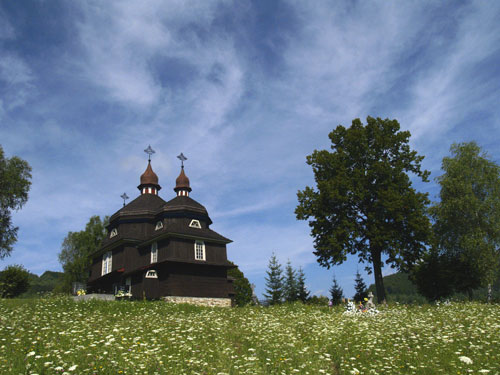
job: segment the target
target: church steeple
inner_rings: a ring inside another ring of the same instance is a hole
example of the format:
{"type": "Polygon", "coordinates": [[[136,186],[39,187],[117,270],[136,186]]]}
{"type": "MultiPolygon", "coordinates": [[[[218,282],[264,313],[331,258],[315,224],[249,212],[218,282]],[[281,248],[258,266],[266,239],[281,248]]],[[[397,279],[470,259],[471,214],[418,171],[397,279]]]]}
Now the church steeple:
{"type": "Polygon", "coordinates": [[[151,155],[156,152],[149,146],[145,151],[148,155],[148,165],[145,171],[140,178],[140,184],[138,188],[141,192],[141,194],[151,194],[158,195],[158,191],[162,188],[158,183],[158,177],[153,170],[151,166],[151,155]]]}
{"type": "Polygon", "coordinates": [[[177,196],[189,196],[189,192],[191,192],[189,178],[185,175],[183,163],[183,162],[188,159],[182,153],[176,157],[181,160],[181,171],[179,175],[176,180],[176,185],[174,189],[174,190],[177,194],[177,196]]]}

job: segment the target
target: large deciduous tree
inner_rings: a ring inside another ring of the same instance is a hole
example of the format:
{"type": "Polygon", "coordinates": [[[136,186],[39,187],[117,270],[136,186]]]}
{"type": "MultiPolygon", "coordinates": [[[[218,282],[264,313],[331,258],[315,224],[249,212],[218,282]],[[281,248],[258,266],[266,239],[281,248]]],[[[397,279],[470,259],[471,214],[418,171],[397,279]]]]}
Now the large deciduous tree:
{"type": "Polygon", "coordinates": [[[332,150],[316,150],[307,157],[307,163],[312,166],[315,177],[316,189],[308,187],[298,193],[299,204],[295,211],[298,219],[308,220],[314,240],[315,254],[319,263],[327,267],[343,263],[349,254],[357,254],[361,262],[368,262],[372,264],[379,303],[385,299],[385,293],[382,276],[382,254],[386,257],[386,263],[401,270],[408,270],[423,253],[430,234],[430,222],[426,215],[427,195],[416,191],[413,187],[408,173],[412,173],[427,183],[429,172],[421,169],[422,157],[409,147],[409,131],[400,131],[398,120],[393,120],[368,117],[366,126],[358,119],[353,120],[350,128],[340,125],[329,134],[332,150]]]}
{"type": "Polygon", "coordinates": [[[460,292],[467,292],[471,297],[472,290],[492,283],[498,275],[500,236],[500,166],[490,159],[475,142],[453,144],[450,149],[451,156],[443,158],[442,167],[444,174],[436,179],[441,187],[440,200],[431,207],[430,212],[434,220],[434,229],[438,256],[447,259],[447,273],[451,267],[455,277],[451,278],[454,290],[460,292]]]}
{"type": "Polygon", "coordinates": [[[92,216],[86,225],[85,230],[77,232],[69,232],[62,244],[62,249],[58,256],[64,271],[63,285],[60,287],[64,291],[69,291],[73,282],[81,282],[85,283],[89,275],[89,270],[92,260],[90,255],[99,248],[101,243],[107,232],[105,227],[108,221],[108,216],[101,220],[100,216],[92,216]]]}
{"type": "Polygon", "coordinates": [[[28,193],[31,183],[31,168],[27,162],[15,156],[11,157],[10,159],[5,157],[2,147],[0,145],[0,259],[4,258],[10,254],[17,239],[18,227],[14,227],[11,218],[11,211],[20,209],[26,202],[28,198],[28,193]]]}

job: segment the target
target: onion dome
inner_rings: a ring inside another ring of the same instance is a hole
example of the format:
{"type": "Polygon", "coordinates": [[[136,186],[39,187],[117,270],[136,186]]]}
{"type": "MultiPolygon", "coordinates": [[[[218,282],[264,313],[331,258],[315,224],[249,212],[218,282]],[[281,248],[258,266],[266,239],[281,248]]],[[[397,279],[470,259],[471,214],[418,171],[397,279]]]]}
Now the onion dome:
{"type": "Polygon", "coordinates": [[[158,183],[158,177],[152,169],[150,161],[148,161],[148,165],[145,171],[140,178],[140,184],[138,188],[141,192],[141,194],[152,194],[157,195],[161,187],[158,183]]]}
{"type": "Polygon", "coordinates": [[[181,170],[181,171],[179,175],[176,180],[176,185],[174,189],[174,190],[177,194],[177,196],[189,196],[189,192],[191,191],[189,179],[185,174],[184,172],[184,168],[182,165],[181,170]]]}

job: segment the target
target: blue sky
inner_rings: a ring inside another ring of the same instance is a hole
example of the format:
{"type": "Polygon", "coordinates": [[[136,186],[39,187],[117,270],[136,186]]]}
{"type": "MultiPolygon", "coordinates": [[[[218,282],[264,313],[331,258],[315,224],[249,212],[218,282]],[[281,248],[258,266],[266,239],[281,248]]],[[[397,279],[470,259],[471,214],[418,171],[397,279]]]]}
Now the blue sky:
{"type": "Polygon", "coordinates": [[[289,259],[294,267],[303,266],[311,292],[326,295],[334,272],[346,295],[352,296],[354,275],[358,266],[368,284],[374,280],[354,258],[330,271],[317,266],[307,223],[295,220],[296,191],[314,183],[312,171],[304,159],[315,149],[329,148],[328,133],[338,124],[349,126],[353,118],[377,117],[398,119],[402,128],[412,133],[411,146],[426,157],[422,165],[431,172],[431,183],[415,185],[435,200],[438,190],[433,178],[440,174],[440,163],[451,143],[476,140],[493,160],[500,161],[500,3],[495,1],[433,2],[363,1],[237,1],[85,1],[0,2],[0,142],[7,156],[17,155],[28,161],[34,170],[29,202],[13,216],[20,233],[12,255],[0,262],[0,267],[18,263],[35,273],[61,269],[56,255],[67,232],[81,230],[91,215],[110,215],[122,206],[121,193],[126,192],[133,200],[139,193],[136,187],[148,160],[143,151],[149,144],[156,150],[152,164],[163,188],[159,194],[165,201],[174,197],[173,186],[180,169],[176,156],[182,151],[188,158],[185,168],[193,189],[191,197],[206,206],[213,221],[213,229],[235,241],[228,248],[229,258],[237,263],[261,295],[268,261],[273,250],[283,265],[289,259]]]}

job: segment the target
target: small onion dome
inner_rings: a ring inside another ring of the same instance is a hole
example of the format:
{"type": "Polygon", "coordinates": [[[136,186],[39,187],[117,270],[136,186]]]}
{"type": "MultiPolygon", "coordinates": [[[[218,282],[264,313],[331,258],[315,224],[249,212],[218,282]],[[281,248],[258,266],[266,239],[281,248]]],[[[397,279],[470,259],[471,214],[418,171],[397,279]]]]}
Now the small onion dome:
{"type": "Polygon", "coordinates": [[[185,174],[184,172],[184,168],[182,167],[179,175],[176,180],[176,186],[174,190],[177,194],[177,196],[189,196],[189,192],[191,191],[189,179],[185,174]]]}
{"type": "Polygon", "coordinates": [[[140,180],[140,184],[138,187],[142,194],[148,193],[157,195],[161,187],[158,183],[158,177],[152,169],[150,161],[149,162],[145,172],[141,175],[140,180]]]}

